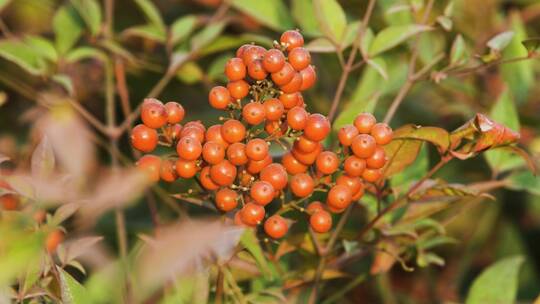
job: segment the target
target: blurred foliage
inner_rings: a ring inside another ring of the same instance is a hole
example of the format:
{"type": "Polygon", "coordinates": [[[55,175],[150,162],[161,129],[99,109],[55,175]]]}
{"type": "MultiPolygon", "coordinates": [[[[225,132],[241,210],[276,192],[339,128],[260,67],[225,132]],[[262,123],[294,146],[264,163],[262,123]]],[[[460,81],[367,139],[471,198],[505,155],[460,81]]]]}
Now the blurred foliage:
{"type": "MultiPolygon", "coordinates": [[[[214,214],[203,206],[174,199],[166,193],[186,192],[192,186],[179,183],[157,185],[144,195],[147,183],[129,167],[133,160],[125,127],[118,138],[114,124],[122,125],[144,98],[153,95],[181,102],[190,118],[218,124],[219,113],[206,105],[209,88],[226,81],[222,73],[226,61],[241,44],[253,42],[269,48],[282,31],[298,27],[304,35],[319,77],[317,85],[303,95],[310,110],[328,114],[342,71],[342,64],[353,48],[368,1],[352,0],[229,0],[91,0],[0,0],[0,166],[12,189],[3,188],[0,195],[20,194],[19,211],[0,211],[0,302],[43,303],[110,303],[117,302],[202,303],[215,300],[217,278],[224,282],[226,298],[242,303],[305,303],[317,267],[316,251],[300,222],[293,226],[290,237],[277,243],[260,240],[252,231],[241,232],[211,220],[174,222],[185,214],[196,216],[214,214]],[[48,235],[57,228],[68,233],[54,256],[44,251],[48,235]],[[125,221],[128,244],[123,244],[115,225],[125,221]],[[164,227],[155,232],[151,212],[157,212],[164,227]],[[34,219],[45,210],[47,215],[39,222],[34,219]],[[228,268],[223,265],[236,252],[228,268]]],[[[522,151],[527,151],[537,163],[540,155],[540,60],[540,4],[535,0],[378,0],[361,40],[359,57],[365,59],[347,77],[333,130],[351,122],[359,112],[368,111],[382,119],[407,85],[391,125],[400,130],[389,149],[403,154],[384,171],[394,191],[389,195],[395,200],[421,179],[448,149],[457,133],[447,133],[464,124],[472,129],[475,113],[487,113],[492,119],[521,134],[520,150],[495,149],[471,160],[451,161],[426,188],[412,196],[408,204],[387,215],[360,242],[354,237],[365,223],[391,202],[370,196],[360,202],[344,229],[334,257],[322,275],[325,285],[321,303],[424,303],[443,302],[490,303],[531,302],[540,295],[540,178],[529,171],[522,151]],[[419,75],[411,75],[411,57],[417,57],[412,67],[419,75]]],[[[477,129],[475,136],[492,148],[492,138],[477,129]]],[[[465,160],[481,151],[462,149],[465,160]]]]}

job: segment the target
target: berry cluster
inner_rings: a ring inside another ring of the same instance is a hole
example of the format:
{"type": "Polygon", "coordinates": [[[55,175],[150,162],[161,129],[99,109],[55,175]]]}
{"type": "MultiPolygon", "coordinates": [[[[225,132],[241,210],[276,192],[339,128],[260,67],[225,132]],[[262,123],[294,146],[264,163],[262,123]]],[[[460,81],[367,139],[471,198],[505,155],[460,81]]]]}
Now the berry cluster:
{"type": "Polygon", "coordinates": [[[234,212],[234,223],[254,227],[264,221],[264,230],[271,238],[281,238],[288,232],[289,224],[281,215],[292,207],[308,214],[311,228],[316,232],[325,233],[332,227],[332,218],[329,212],[339,213],[364,194],[364,181],[374,183],[381,177],[380,170],[387,161],[382,147],[392,139],[392,130],[385,124],[377,123],[372,114],[359,114],[352,125],[343,126],[338,135],[341,146],[336,152],[325,149],[322,143],[331,132],[330,121],[323,114],[307,112],[301,92],[312,87],[317,78],[309,53],[303,46],[303,36],[297,31],[286,31],[272,49],[267,50],[260,46],[250,44],[241,46],[225,66],[225,74],[229,80],[227,86],[216,86],[209,92],[209,102],[212,107],[229,112],[227,118],[220,118],[225,122],[206,128],[199,120],[180,125],[185,113],[181,105],[175,102],[162,103],[154,98],[145,100],[140,111],[143,123],[133,129],[131,139],[133,147],[145,153],[153,151],[159,143],[176,147],[177,156],[163,160],[158,156],[146,154],[136,164],[145,170],[154,181],[162,180],[171,182],[179,178],[195,178],[203,190],[211,194],[218,210],[226,213],[234,212]],[[310,203],[306,208],[297,204],[307,202],[315,192],[327,192],[325,205],[318,201],[310,203]],[[269,152],[273,143],[287,150],[278,162],[269,152]],[[265,220],[267,206],[278,199],[282,202],[276,213],[265,220]]]}

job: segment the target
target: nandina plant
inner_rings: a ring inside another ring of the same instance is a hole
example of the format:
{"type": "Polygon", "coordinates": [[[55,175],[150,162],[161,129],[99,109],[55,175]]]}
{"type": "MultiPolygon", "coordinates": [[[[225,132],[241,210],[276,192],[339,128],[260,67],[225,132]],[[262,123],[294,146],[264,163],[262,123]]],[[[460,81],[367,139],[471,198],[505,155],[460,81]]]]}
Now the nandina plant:
{"type": "Polygon", "coordinates": [[[539,95],[534,93],[539,40],[525,35],[534,32],[538,6],[516,1],[408,1],[264,0],[195,0],[188,6],[167,1],[70,0],[55,6],[0,0],[0,107],[0,302],[33,303],[410,303],[425,302],[509,303],[536,298],[538,282],[529,268],[518,291],[519,266],[533,261],[524,241],[535,223],[534,210],[518,215],[525,191],[538,196],[537,157],[539,137],[534,129],[539,95]],[[505,257],[477,276],[483,267],[500,257],[505,257]]]}

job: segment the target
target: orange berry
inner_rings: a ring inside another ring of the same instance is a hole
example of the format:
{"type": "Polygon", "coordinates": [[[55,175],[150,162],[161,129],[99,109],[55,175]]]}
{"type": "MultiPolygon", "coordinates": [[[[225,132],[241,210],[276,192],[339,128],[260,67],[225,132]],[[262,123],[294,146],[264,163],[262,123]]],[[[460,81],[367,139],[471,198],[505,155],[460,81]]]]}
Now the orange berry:
{"type": "Polygon", "coordinates": [[[322,144],[318,143],[317,147],[314,151],[307,153],[302,152],[296,149],[292,149],[293,156],[300,162],[306,165],[312,165],[316,160],[317,156],[321,153],[322,149],[322,144]]]}
{"type": "Polygon", "coordinates": [[[138,168],[142,170],[146,173],[150,181],[157,182],[158,182],[160,178],[161,160],[158,156],[157,156],[149,154],[142,156],[136,163],[137,168],[138,168]]]}
{"type": "Polygon", "coordinates": [[[363,179],[368,182],[374,183],[378,181],[382,176],[382,173],[380,169],[376,169],[366,168],[363,173],[362,176],[363,179]]]}
{"type": "Polygon", "coordinates": [[[133,128],[130,138],[132,146],[136,149],[142,152],[148,153],[153,151],[157,147],[158,141],[158,134],[156,130],[148,127],[143,124],[139,124],[133,128]]]}
{"type": "Polygon", "coordinates": [[[263,206],[252,203],[248,203],[244,205],[244,206],[241,210],[241,216],[242,222],[248,225],[253,226],[258,225],[264,218],[265,214],[265,210],[263,206]]]}
{"type": "Polygon", "coordinates": [[[141,118],[144,124],[148,127],[154,129],[160,128],[166,124],[168,119],[166,109],[164,105],[160,102],[153,101],[155,102],[147,102],[143,103],[141,110],[141,118]]]}
{"type": "Polygon", "coordinates": [[[179,102],[169,101],[171,102],[168,102],[164,105],[166,110],[167,116],[167,121],[169,124],[173,124],[180,123],[183,119],[185,115],[185,111],[181,104],[177,103],[179,102]]]}
{"type": "Polygon", "coordinates": [[[247,96],[249,92],[250,87],[248,83],[246,81],[242,80],[237,80],[239,81],[230,82],[227,84],[227,88],[229,92],[231,97],[235,99],[241,99],[247,96]]]}
{"type": "Polygon", "coordinates": [[[275,190],[280,190],[284,189],[287,185],[287,177],[288,179],[287,173],[285,169],[281,164],[277,163],[272,163],[263,169],[260,173],[260,180],[269,182],[273,186],[275,190]]]}
{"type": "Polygon", "coordinates": [[[227,152],[227,159],[234,165],[239,166],[244,165],[248,162],[248,158],[246,154],[246,149],[244,144],[242,143],[232,143],[228,148],[226,154],[227,152]]]}
{"type": "Polygon", "coordinates": [[[364,193],[364,186],[361,179],[358,177],[352,177],[346,174],[344,174],[339,177],[336,181],[336,185],[342,185],[348,187],[351,193],[353,201],[354,200],[358,200],[364,193]]]}
{"type": "Polygon", "coordinates": [[[213,165],[219,163],[224,160],[225,156],[225,150],[221,144],[211,141],[204,143],[202,150],[202,156],[204,160],[208,163],[213,165]]]}
{"type": "Polygon", "coordinates": [[[221,134],[224,140],[230,143],[240,142],[241,141],[245,138],[246,132],[245,126],[239,121],[234,119],[230,119],[225,122],[221,128],[221,134]]]}
{"type": "Polygon", "coordinates": [[[308,115],[309,115],[305,109],[302,107],[296,106],[292,108],[287,112],[287,122],[290,127],[295,130],[303,130],[305,127],[307,123],[308,115]]]}
{"type": "Polygon", "coordinates": [[[263,160],[257,161],[253,160],[249,160],[246,169],[250,174],[256,174],[260,172],[266,167],[272,163],[272,157],[268,153],[267,155],[263,160]]]}
{"type": "Polygon", "coordinates": [[[301,95],[300,93],[296,92],[288,94],[286,93],[284,93],[280,94],[279,99],[282,103],[285,109],[290,109],[298,105],[299,99],[299,95],[301,95]]]}
{"type": "Polygon", "coordinates": [[[222,86],[216,86],[211,89],[209,93],[209,102],[211,106],[217,109],[226,109],[229,104],[233,102],[232,97],[228,89],[222,86]]]}
{"type": "Polygon", "coordinates": [[[166,131],[165,131],[168,137],[174,141],[178,140],[180,137],[181,132],[183,128],[181,124],[175,124],[167,127],[166,131]]]}
{"type": "Polygon", "coordinates": [[[236,58],[236,57],[228,60],[225,65],[225,74],[229,81],[236,81],[244,79],[246,76],[246,66],[241,58],[236,58]]]}
{"type": "Polygon", "coordinates": [[[304,136],[299,136],[296,140],[293,145],[293,148],[303,153],[309,153],[314,151],[319,147],[320,143],[316,141],[313,141],[309,139],[304,136]]]}
{"type": "Polygon", "coordinates": [[[302,86],[302,77],[300,73],[296,72],[297,73],[294,73],[293,77],[289,82],[284,85],[280,86],[281,91],[285,93],[291,93],[298,92],[302,86]]]}
{"type": "Polygon", "coordinates": [[[268,135],[272,135],[274,137],[280,137],[284,135],[287,128],[286,124],[279,121],[275,121],[267,120],[265,124],[265,130],[268,135]]]}
{"type": "Polygon", "coordinates": [[[377,146],[373,155],[365,160],[368,168],[374,169],[378,169],[383,168],[386,162],[386,155],[384,150],[381,146],[377,146]]]}
{"type": "Polygon", "coordinates": [[[252,125],[256,125],[262,123],[265,119],[266,115],[265,106],[258,102],[250,102],[243,107],[242,112],[242,116],[245,121],[249,124],[252,125]]]}
{"type": "Polygon", "coordinates": [[[304,129],[304,136],[311,140],[316,141],[320,141],[326,138],[330,131],[330,124],[327,117],[317,113],[315,114],[311,114],[308,119],[306,126],[304,129]]]}
{"type": "Polygon", "coordinates": [[[351,147],[355,155],[360,158],[368,158],[372,156],[375,152],[376,147],[376,143],[373,137],[367,134],[360,134],[354,138],[351,147]]]}
{"type": "Polygon", "coordinates": [[[302,35],[299,31],[295,30],[288,30],[282,34],[280,38],[280,42],[285,46],[286,46],[287,51],[290,51],[298,47],[302,47],[304,44],[304,40],[302,35]]]}
{"type": "Polygon", "coordinates": [[[232,210],[235,209],[238,203],[237,198],[238,200],[238,193],[235,191],[228,188],[223,188],[216,192],[215,200],[216,206],[220,211],[227,212],[232,210]]]}
{"type": "Polygon", "coordinates": [[[178,142],[176,149],[177,152],[180,157],[186,160],[195,160],[199,158],[202,152],[202,146],[200,141],[191,137],[182,137],[178,142]]]}
{"type": "Polygon", "coordinates": [[[366,160],[364,159],[359,158],[354,155],[350,155],[352,156],[347,157],[344,162],[344,169],[347,174],[351,176],[356,177],[361,176],[363,172],[366,167],[366,160]]]}
{"type": "Polygon", "coordinates": [[[223,160],[223,161],[217,164],[210,167],[210,176],[212,180],[217,184],[221,186],[227,186],[231,185],[234,181],[237,175],[237,171],[236,167],[227,160],[223,160]]]}
{"type": "Polygon", "coordinates": [[[205,136],[205,141],[212,141],[217,143],[221,145],[225,148],[229,147],[229,143],[223,138],[221,133],[222,127],[222,125],[216,124],[218,125],[213,125],[209,127],[206,131],[205,136]]]}
{"type": "Polygon", "coordinates": [[[391,141],[393,137],[393,132],[391,128],[386,124],[384,123],[376,123],[371,130],[371,134],[375,140],[378,145],[385,145],[391,142],[391,141]]]}
{"type": "Polygon", "coordinates": [[[288,60],[291,65],[295,70],[300,71],[306,68],[310,65],[311,61],[311,56],[308,50],[302,47],[298,47],[291,50],[288,55],[288,60]]]}
{"type": "Polygon", "coordinates": [[[282,157],[282,163],[288,173],[292,175],[306,172],[308,168],[307,166],[300,162],[293,156],[291,152],[289,152],[282,157]]]}
{"type": "Polygon", "coordinates": [[[305,173],[301,173],[294,175],[291,179],[290,184],[290,188],[293,194],[299,197],[306,197],[312,194],[315,186],[315,182],[314,182],[312,177],[309,175],[305,173]]]}
{"type": "Polygon", "coordinates": [[[268,73],[263,66],[263,64],[262,60],[255,60],[248,65],[248,74],[252,79],[257,80],[261,80],[265,79],[268,75],[268,73]]]}
{"type": "Polygon", "coordinates": [[[376,118],[370,113],[362,113],[358,115],[357,116],[354,121],[354,125],[360,133],[364,134],[368,134],[370,133],[372,128],[376,123],[376,118]]]}
{"type": "Polygon", "coordinates": [[[178,176],[186,179],[191,178],[196,174],[199,169],[197,165],[197,161],[190,161],[179,158],[176,162],[175,164],[176,172],[178,176]]]}
{"type": "Polygon", "coordinates": [[[210,174],[211,169],[210,165],[202,168],[199,179],[201,184],[206,190],[213,191],[219,189],[219,185],[213,181],[210,174]]]}
{"type": "Polygon", "coordinates": [[[265,109],[266,117],[266,119],[274,121],[276,121],[280,119],[284,112],[284,109],[283,105],[280,100],[275,98],[272,98],[265,101],[264,101],[263,105],[265,109]]]}
{"type": "Polygon", "coordinates": [[[246,50],[254,45],[249,44],[245,44],[243,45],[237,49],[236,53],[236,57],[239,58],[243,58],[243,55],[245,51],[246,50]]]}
{"type": "Polygon", "coordinates": [[[302,84],[300,88],[300,91],[304,91],[310,89],[315,83],[317,79],[317,75],[316,71],[314,67],[310,65],[304,69],[299,72],[302,79],[302,84]]]}
{"type": "Polygon", "coordinates": [[[263,160],[267,156],[269,152],[269,148],[268,143],[264,140],[260,138],[255,138],[250,140],[249,140],[246,145],[246,152],[245,150],[247,157],[251,160],[258,161],[263,160]]]}
{"type": "Polygon", "coordinates": [[[278,71],[271,74],[271,78],[274,83],[279,86],[285,85],[289,83],[292,80],[296,73],[293,67],[287,62],[286,61],[282,68],[278,71]]]}
{"type": "Polygon", "coordinates": [[[310,214],[312,214],[318,211],[324,211],[325,209],[325,207],[323,203],[319,201],[313,201],[307,206],[306,211],[310,214]]]}
{"type": "Polygon", "coordinates": [[[250,196],[256,204],[263,205],[263,206],[269,204],[273,200],[274,196],[275,190],[271,183],[264,181],[257,181],[252,184],[250,191],[250,196]]]}
{"type": "Polygon", "coordinates": [[[264,230],[266,234],[275,239],[277,239],[281,238],[286,235],[286,234],[288,230],[288,225],[285,219],[279,215],[273,215],[266,220],[264,224],[264,230]]]}
{"type": "Polygon", "coordinates": [[[243,59],[245,65],[248,66],[253,62],[257,60],[261,60],[263,59],[266,52],[266,51],[263,47],[254,45],[249,46],[251,47],[246,48],[242,55],[242,59],[243,59]]]}
{"type": "Polygon", "coordinates": [[[17,209],[19,205],[19,200],[18,196],[11,194],[5,194],[1,196],[0,197],[0,207],[4,210],[8,211],[12,211],[17,209]]]}
{"type": "Polygon", "coordinates": [[[352,200],[352,192],[348,186],[337,184],[331,188],[328,193],[327,200],[328,205],[337,209],[342,209],[348,207],[352,200]]]}
{"type": "Polygon", "coordinates": [[[63,242],[64,238],[64,233],[60,230],[54,230],[47,235],[46,240],[46,249],[48,253],[52,253],[55,252],[59,244],[63,242]]]}
{"type": "Polygon", "coordinates": [[[166,159],[161,162],[160,172],[160,176],[163,181],[170,182],[174,182],[178,177],[175,167],[175,162],[169,159],[166,159]]]}
{"type": "Polygon", "coordinates": [[[335,153],[330,151],[325,151],[320,153],[317,157],[316,161],[316,165],[319,172],[323,173],[324,175],[328,175],[332,174],[338,169],[339,165],[339,159],[335,153]]]}
{"type": "Polygon", "coordinates": [[[312,230],[318,233],[324,233],[329,231],[332,225],[332,218],[330,214],[326,211],[325,210],[321,210],[314,213],[310,216],[310,226],[312,230]]]}
{"type": "Polygon", "coordinates": [[[351,145],[353,140],[359,133],[357,129],[354,125],[349,124],[344,126],[338,131],[338,138],[342,146],[349,146],[351,145]]]}
{"type": "Polygon", "coordinates": [[[188,137],[196,140],[201,143],[204,142],[205,138],[205,131],[202,129],[193,125],[188,125],[190,126],[185,126],[182,130],[180,134],[180,138],[183,138],[188,137]]]}
{"type": "Polygon", "coordinates": [[[263,60],[263,66],[269,73],[273,73],[277,72],[282,68],[285,63],[285,57],[282,51],[277,49],[269,49],[265,54],[263,60]]]}

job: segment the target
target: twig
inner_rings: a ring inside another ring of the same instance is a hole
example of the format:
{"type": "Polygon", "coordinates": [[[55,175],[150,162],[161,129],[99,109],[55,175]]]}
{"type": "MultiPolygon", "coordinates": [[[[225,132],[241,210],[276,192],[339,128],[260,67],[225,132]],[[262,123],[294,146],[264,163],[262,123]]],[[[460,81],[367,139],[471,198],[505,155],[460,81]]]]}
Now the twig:
{"type": "Polygon", "coordinates": [[[224,280],[223,266],[219,265],[218,266],[218,271],[216,281],[216,288],[215,303],[218,304],[224,303],[223,302],[224,280]]]}
{"type": "MultiPolygon", "coordinates": [[[[416,81],[420,76],[415,71],[416,67],[416,63],[418,56],[419,45],[420,39],[420,33],[415,38],[415,40],[412,48],[412,52],[408,67],[408,73],[407,78],[405,82],[400,89],[398,93],[394,99],[384,119],[384,123],[389,123],[392,119],[395,113],[405,97],[416,81]]],[[[423,16],[420,24],[426,24],[434,4],[434,0],[430,0],[427,5],[423,16]]]]}
{"type": "Polygon", "coordinates": [[[517,57],[508,59],[504,59],[493,61],[489,63],[485,64],[481,64],[474,67],[458,70],[449,72],[448,75],[450,75],[458,77],[465,76],[488,68],[496,65],[500,65],[522,61],[536,58],[538,56],[534,54],[536,53],[531,53],[531,54],[524,56],[517,57]]]}
{"type": "Polygon", "coordinates": [[[5,23],[1,17],[0,20],[0,30],[4,35],[7,38],[12,38],[13,36],[12,32],[10,31],[8,27],[5,23]]]}
{"type": "Polygon", "coordinates": [[[351,52],[348,57],[347,62],[343,68],[343,71],[338,84],[331,106],[328,117],[331,123],[335,117],[345,86],[351,71],[357,55],[358,50],[360,47],[363,35],[368,23],[372,13],[375,4],[375,0],[370,0],[368,4],[367,9],[364,15],[362,22],[359,24],[359,28],[357,36],[352,46],[351,52]]]}

